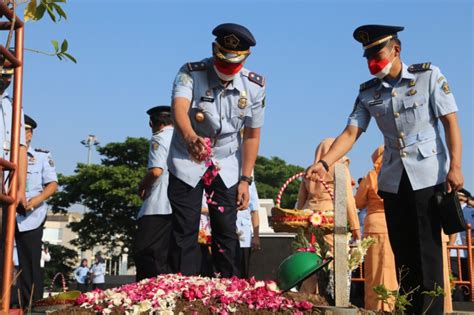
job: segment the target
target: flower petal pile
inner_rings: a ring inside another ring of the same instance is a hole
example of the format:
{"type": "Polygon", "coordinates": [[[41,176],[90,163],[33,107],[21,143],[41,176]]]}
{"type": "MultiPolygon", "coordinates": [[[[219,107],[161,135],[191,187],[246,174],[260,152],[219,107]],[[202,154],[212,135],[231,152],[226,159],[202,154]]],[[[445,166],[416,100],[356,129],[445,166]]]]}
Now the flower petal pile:
{"type": "Polygon", "coordinates": [[[103,291],[97,290],[83,294],[76,300],[76,304],[83,308],[90,309],[99,313],[106,314],[118,311],[128,314],[138,314],[144,312],[155,312],[172,314],[179,300],[190,301],[200,301],[209,308],[209,312],[223,314],[238,312],[240,306],[245,306],[252,310],[268,310],[272,311],[287,310],[295,313],[312,309],[314,305],[307,301],[295,301],[282,295],[274,281],[257,281],[253,278],[249,279],[227,278],[210,278],[195,276],[190,277],[177,274],[168,274],[144,280],[137,283],[124,285],[124,286],[103,291]]]}

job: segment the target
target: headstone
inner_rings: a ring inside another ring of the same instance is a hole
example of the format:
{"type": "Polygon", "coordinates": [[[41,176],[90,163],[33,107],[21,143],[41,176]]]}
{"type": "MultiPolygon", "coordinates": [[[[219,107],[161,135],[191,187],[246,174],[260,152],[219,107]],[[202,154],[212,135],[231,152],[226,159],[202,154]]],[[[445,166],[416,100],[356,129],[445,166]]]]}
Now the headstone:
{"type": "Polygon", "coordinates": [[[335,168],[335,178],[334,182],[335,190],[335,207],[334,242],[334,271],[335,305],[337,307],[349,307],[348,276],[347,241],[347,191],[345,166],[340,163],[336,163],[335,168]]]}

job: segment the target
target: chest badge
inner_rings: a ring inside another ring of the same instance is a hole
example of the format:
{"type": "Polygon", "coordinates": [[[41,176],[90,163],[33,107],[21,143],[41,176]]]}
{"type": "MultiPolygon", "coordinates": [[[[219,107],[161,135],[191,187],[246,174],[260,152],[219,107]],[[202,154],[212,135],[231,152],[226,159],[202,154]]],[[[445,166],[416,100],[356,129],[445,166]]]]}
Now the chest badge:
{"type": "Polygon", "coordinates": [[[381,93],[377,92],[375,94],[374,92],[373,98],[376,100],[380,98],[381,97],[381,93]]]}
{"type": "Polygon", "coordinates": [[[411,80],[409,83],[409,87],[414,87],[416,85],[416,81],[415,80],[411,80]]]}
{"type": "Polygon", "coordinates": [[[238,103],[238,107],[241,109],[245,109],[247,106],[247,95],[246,91],[242,91],[240,94],[240,97],[238,103]]]}

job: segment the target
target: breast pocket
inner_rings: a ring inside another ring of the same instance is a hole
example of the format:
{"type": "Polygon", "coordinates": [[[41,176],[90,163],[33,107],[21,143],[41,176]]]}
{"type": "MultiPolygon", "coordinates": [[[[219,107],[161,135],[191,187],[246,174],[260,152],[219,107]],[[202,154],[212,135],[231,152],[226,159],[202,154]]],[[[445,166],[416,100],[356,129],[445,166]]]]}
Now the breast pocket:
{"type": "Polygon", "coordinates": [[[370,105],[369,103],[369,111],[371,115],[372,116],[377,120],[383,120],[387,114],[388,108],[387,104],[384,101],[383,103],[375,105],[370,105]]]}
{"type": "Polygon", "coordinates": [[[413,123],[421,120],[429,118],[428,111],[428,104],[424,95],[418,95],[403,99],[403,105],[404,111],[403,116],[405,121],[409,123],[413,123]]]}
{"type": "Polygon", "coordinates": [[[241,109],[238,107],[233,107],[231,111],[231,123],[235,130],[239,130],[244,127],[245,121],[245,120],[251,117],[251,111],[249,107],[245,107],[247,108],[241,109]]]}
{"type": "Polygon", "coordinates": [[[28,165],[27,176],[27,185],[26,190],[29,191],[40,189],[42,189],[42,177],[41,168],[36,165],[28,165]]]}
{"type": "Polygon", "coordinates": [[[194,102],[189,112],[189,114],[192,124],[193,128],[200,136],[213,137],[215,136],[217,131],[220,127],[218,115],[215,108],[216,106],[214,102],[209,102],[197,100],[198,101],[194,102]]]}

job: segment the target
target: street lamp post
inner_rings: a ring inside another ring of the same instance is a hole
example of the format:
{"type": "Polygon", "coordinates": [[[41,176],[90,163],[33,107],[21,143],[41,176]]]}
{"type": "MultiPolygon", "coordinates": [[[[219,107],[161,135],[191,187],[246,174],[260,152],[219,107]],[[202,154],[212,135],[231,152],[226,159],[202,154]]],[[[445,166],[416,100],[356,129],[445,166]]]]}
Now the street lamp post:
{"type": "MultiPolygon", "coordinates": [[[[81,141],[81,144],[85,146],[88,150],[87,161],[87,165],[89,165],[91,164],[92,154],[92,149],[97,146],[99,145],[99,141],[98,141],[96,136],[94,135],[87,135],[89,136],[85,139],[81,141]]],[[[81,259],[85,258],[85,254],[84,251],[81,250],[81,259]]],[[[84,213],[87,212],[87,208],[85,204],[84,207],[84,213]]],[[[93,247],[93,252],[95,248],[96,247],[93,247]]]]}
{"type": "Polygon", "coordinates": [[[97,137],[94,135],[87,135],[89,136],[85,139],[81,141],[81,145],[82,143],[88,150],[87,165],[89,165],[91,164],[92,152],[92,148],[100,144],[99,143],[97,140],[97,137]]]}

